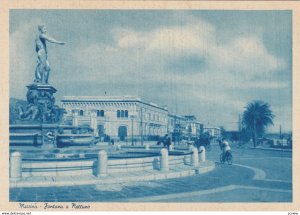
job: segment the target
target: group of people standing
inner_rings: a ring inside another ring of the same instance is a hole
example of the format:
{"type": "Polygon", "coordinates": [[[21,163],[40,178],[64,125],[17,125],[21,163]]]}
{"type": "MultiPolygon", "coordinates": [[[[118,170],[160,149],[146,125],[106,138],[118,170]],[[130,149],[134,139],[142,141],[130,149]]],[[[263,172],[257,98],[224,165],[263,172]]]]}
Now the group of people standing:
{"type": "MultiPolygon", "coordinates": [[[[229,143],[224,137],[217,140],[218,141],[221,152],[222,158],[224,161],[228,156],[232,157],[231,152],[231,148],[229,143]]],[[[198,148],[203,145],[206,149],[210,149],[211,136],[208,133],[208,135],[205,133],[201,135],[195,140],[193,145],[198,148]]],[[[161,144],[169,150],[172,143],[171,138],[167,133],[166,135],[158,140],[157,145],[161,145],[161,144]]]]}
{"type": "Polygon", "coordinates": [[[167,133],[164,137],[158,140],[157,145],[160,145],[162,143],[164,147],[167,147],[168,149],[169,150],[172,143],[171,138],[167,133]]]}

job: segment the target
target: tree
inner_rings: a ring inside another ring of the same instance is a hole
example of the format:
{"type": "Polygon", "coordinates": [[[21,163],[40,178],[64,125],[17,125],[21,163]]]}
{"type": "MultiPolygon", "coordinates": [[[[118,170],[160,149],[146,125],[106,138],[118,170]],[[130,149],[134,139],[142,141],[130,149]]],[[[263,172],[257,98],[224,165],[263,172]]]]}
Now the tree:
{"type": "Polygon", "coordinates": [[[265,130],[268,125],[273,125],[273,120],[275,116],[273,114],[268,103],[261,101],[254,101],[252,102],[247,104],[247,105],[243,114],[242,123],[244,128],[251,133],[253,141],[254,147],[256,147],[257,143],[257,138],[262,136],[264,134],[265,130]]]}

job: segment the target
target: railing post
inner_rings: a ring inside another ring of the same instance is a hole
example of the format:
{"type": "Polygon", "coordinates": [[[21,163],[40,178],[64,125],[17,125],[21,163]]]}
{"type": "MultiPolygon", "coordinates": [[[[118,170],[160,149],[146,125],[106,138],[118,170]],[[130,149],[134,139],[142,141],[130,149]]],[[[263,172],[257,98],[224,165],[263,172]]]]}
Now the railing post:
{"type": "Polygon", "coordinates": [[[20,181],[22,178],[22,157],[21,153],[17,152],[13,152],[11,155],[10,162],[10,177],[11,181],[20,181]]]}
{"type": "Polygon", "coordinates": [[[103,177],[107,175],[107,155],[106,151],[102,150],[98,153],[97,170],[97,177],[103,177]]]}
{"type": "Polygon", "coordinates": [[[168,150],[164,148],[161,150],[160,163],[160,170],[163,171],[167,171],[169,170],[168,155],[168,150]]]}
{"type": "Polygon", "coordinates": [[[200,156],[200,162],[205,162],[206,160],[206,151],[204,146],[200,146],[199,148],[200,156]]]}
{"type": "Polygon", "coordinates": [[[116,149],[118,151],[120,151],[122,148],[123,147],[119,144],[117,144],[116,149]]]}
{"type": "Polygon", "coordinates": [[[149,150],[150,148],[149,144],[146,144],[145,147],[146,150],[149,150]]]}
{"type": "Polygon", "coordinates": [[[192,163],[193,167],[198,167],[199,165],[199,160],[198,151],[196,147],[195,146],[192,150],[193,154],[192,155],[192,163]]]}

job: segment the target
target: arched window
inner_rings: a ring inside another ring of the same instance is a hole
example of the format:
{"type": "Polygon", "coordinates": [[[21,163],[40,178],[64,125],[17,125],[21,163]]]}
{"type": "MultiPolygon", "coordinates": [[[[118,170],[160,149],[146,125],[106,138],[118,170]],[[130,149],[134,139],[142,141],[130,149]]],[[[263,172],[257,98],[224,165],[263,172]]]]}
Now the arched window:
{"type": "Polygon", "coordinates": [[[191,134],[192,130],[192,126],[190,125],[188,125],[188,132],[190,132],[191,134]]]}
{"type": "Polygon", "coordinates": [[[128,110],[125,110],[125,118],[128,118],[128,110]]]}
{"type": "Polygon", "coordinates": [[[121,110],[121,118],[124,118],[124,110],[121,110]]]}
{"type": "Polygon", "coordinates": [[[98,109],[97,111],[97,117],[101,116],[100,115],[100,111],[98,109]]]}
{"type": "Polygon", "coordinates": [[[117,118],[120,118],[120,110],[117,110],[117,118]]]}
{"type": "Polygon", "coordinates": [[[79,113],[80,116],[83,116],[84,115],[84,111],[82,110],[80,110],[79,113]]]}
{"type": "Polygon", "coordinates": [[[100,115],[102,117],[104,117],[104,110],[101,110],[100,115]]]}

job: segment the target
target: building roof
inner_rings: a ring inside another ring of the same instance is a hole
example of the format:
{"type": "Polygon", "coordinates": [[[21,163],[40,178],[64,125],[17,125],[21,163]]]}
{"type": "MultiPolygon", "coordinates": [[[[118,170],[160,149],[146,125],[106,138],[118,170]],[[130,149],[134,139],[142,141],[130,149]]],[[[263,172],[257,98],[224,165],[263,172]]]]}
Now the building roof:
{"type": "Polygon", "coordinates": [[[139,97],[135,96],[127,95],[123,95],[125,96],[63,96],[62,101],[66,100],[68,101],[72,100],[77,101],[129,101],[127,100],[134,101],[140,101],[141,99],[139,97]]]}
{"type": "Polygon", "coordinates": [[[164,107],[161,107],[156,104],[151,102],[147,102],[136,96],[126,95],[122,96],[64,96],[61,100],[61,102],[137,102],[154,107],[167,111],[167,109],[164,105],[164,107]]]}
{"type": "Polygon", "coordinates": [[[169,113],[168,116],[171,117],[184,120],[188,120],[183,116],[169,113]]]}
{"type": "Polygon", "coordinates": [[[219,127],[204,127],[204,129],[222,129],[219,127]]]}
{"type": "Polygon", "coordinates": [[[184,117],[189,120],[197,120],[197,118],[193,115],[185,115],[184,117]]]}

